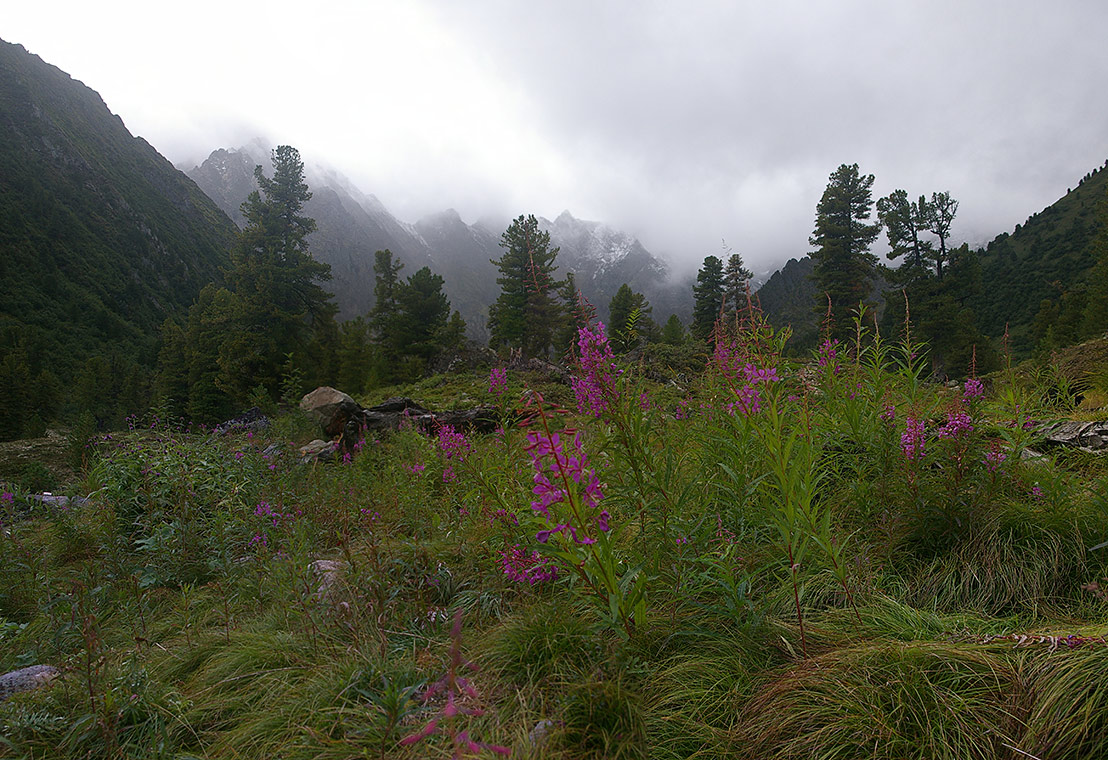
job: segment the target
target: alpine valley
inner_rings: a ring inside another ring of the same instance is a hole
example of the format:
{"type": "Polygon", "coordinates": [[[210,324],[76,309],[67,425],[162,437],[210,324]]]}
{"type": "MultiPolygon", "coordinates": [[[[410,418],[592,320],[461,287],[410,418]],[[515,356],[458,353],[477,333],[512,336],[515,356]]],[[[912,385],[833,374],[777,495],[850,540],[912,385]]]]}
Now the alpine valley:
{"type": "MultiPolygon", "coordinates": [[[[409,273],[426,265],[445,280],[444,289],[452,304],[466,321],[471,339],[486,342],[488,307],[498,298],[497,270],[492,262],[502,256],[501,236],[510,219],[501,224],[483,219],[468,225],[453,208],[426,216],[411,224],[399,220],[373,195],[362,192],[336,169],[306,162],[306,180],[313,197],[304,205],[305,214],[317,222],[317,230],[309,239],[313,256],[331,266],[333,280],[329,283],[342,320],[367,313],[374,303],[374,252],[388,248],[409,273]]],[[[634,236],[601,223],[577,219],[565,210],[555,220],[539,219],[540,228],[550,234],[552,245],[560,248],[557,258],[559,277],[572,272],[583,296],[593,305],[602,321],[607,318],[608,303],[623,283],[646,296],[656,321],[674,313],[687,322],[692,306],[691,282],[674,281],[669,265],[646,249],[634,236]]],[[[259,139],[235,149],[215,149],[203,163],[186,171],[187,175],[241,227],[243,220],[240,207],[255,186],[254,167],[268,168],[271,148],[259,139]]]]}

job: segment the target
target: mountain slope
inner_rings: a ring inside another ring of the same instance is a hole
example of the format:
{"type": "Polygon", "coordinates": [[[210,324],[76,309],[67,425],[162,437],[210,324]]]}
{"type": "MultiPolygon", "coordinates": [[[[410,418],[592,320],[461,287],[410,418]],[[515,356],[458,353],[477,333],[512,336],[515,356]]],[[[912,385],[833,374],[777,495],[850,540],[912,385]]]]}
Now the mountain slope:
{"type": "Polygon", "coordinates": [[[1016,353],[1025,354],[1030,351],[1029,329],[1043,299],[1055,299],[1084,280],[1095,261],[1091,243],[1102,226],[1108,200],[1108,162],[1086,175],[1078,185],[1057,201],[1029,218],[1011,233],[1002,233],[978,253],[981,261],[983,282],[988,283],[974,307],[983,331],[994,338],[1003,335],[1007,323],[1016,353]]]}
{"type": "MultiPolygon", "coordinates": [[[[305,205],[305,213],[317,221],[317,230],[309,239],[312,255],[331,265],[333,280],[326,285],[334,293],[340,319],[366,313],[373,305],[374,252],[388,247],[405,267],[401,276],[409,276],[425,265],[444,278],[444,289],[453,307],[465,318],[470,336],[482,342],[489,338],[485,327],[489,307],[499,295],[494,263],[504,252],[498,245],[504,229],[484,222],[467,225],[453,209],[426,216],[411,226],[395,218],[376,197],[362,193],[337,171],[308,165],[305,177],[314,197],[305,205]]],[[[624,281],[647,296],[659,322],[675,312],[687,320],[691,311],[691,291],[687,283],[672,283],[666,263],[649,253],[636,238],[598,222],[575,219],[567,210],[553,222],[540,218],[540,227],[551,234],[551,244],[561,248],[557,262],[560,275],[572,270],[583,295],[595,306],[601,319],[606,319],[609,300],[624,281]]],[[[241,224],[239,207],[253,188],[253,166],[268,167],[268,149],[259,140],[234,150],[216,149],[202,164],[187,173],[222,208],[241,224]]]]}
{"type": "Polygon", "coordinates": [[[141,138],[133,137],[96,92],[17,45],[0,41],[0,353],[19,345],[35,364],[48,364],[64,378],[86,357],[113,351],[148,365],[153,362],[158,328],[167,316],[185,311],[204,284],[218,278],[236,234],[232,222],[198,188],[141,138]]]}
{"type": "MultiPolygon", "coordinates": [[[[313,196],[304,206],[304,213],[316,221],[318,229],[308,238],[312,256],[331,266],[333,279],[325,285],[334,294],[340,319],[347,319],[367,312],[373,306],[374,255],[377,250],[390,249],[406,266],[405,273],[410,274],[431,263],[429,251],[414,230],[393,217],[375,197],[362,194],[343,176],[334,170],[315,166],[306,166],[305,175],[313,196]]],[[[254,168],[261,165],[267,174],[270,167],[269,149],[258,139],[249,144],[233,150],[220,149],[213,151],[205,161],[187,172],[202,190],[240,226],[244,223],[240,206],[255,188],[254,168]]]]}

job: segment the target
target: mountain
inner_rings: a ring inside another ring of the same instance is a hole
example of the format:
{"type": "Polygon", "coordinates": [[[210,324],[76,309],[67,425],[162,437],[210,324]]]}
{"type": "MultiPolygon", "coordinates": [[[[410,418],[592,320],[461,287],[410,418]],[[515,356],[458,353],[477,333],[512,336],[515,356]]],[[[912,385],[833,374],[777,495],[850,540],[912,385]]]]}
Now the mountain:
{"type": "Polygon", "coordinates": [[[1108,215],[1108,160],[1104,165],[1085,175],[1078,184],[1053,204],[1031,216],[1011,233],[1003,233],[978,252],[985,289],[973,305],[983,332],[993,337],[1002,336],[1007,324],[1015,353],[1026,356],[1032,349],[1030,331],[1032,323],[1044,299],[1058,300],[1061,295],[1083,285],[1095,261],[1092,243],[1108,215]]]}
{"type": "Polygon", "coordinates": [[[485,343],[489,337],[486,327],[489,306],[494,303],[499,293],[499,287],[496,283],[497,271],[490,261],[504,253],[499,246],[501,231],[495,231],[481,224],[467,225],[453,208],[442,212],[426,216],[415,223],[414,229],[430,250],[433,260],[432,269],[444,278],[444,288],[453,308],[459,311],[465,320],[470,337],[485,343]]]}
{"type": "MultiPolygon", "coordinates": [[[[305,213],[317,221],[317,230],[309,239],[313,256],[331,265],[333,278],[329,284],[343,319],[366,313],[373,305],[374,251],[388,248],[405,267],[401,276],[409,276],[425,265],[444,278],[444,289],[453,307],[465,318],[471,338],[486,341],[488,308],[499,296],[496,267],[491,263],[503,254],[498,242],[506,226],[483,219],[468,225],[453,208],[426,216],[411,226],[395,218],[375,196],[362,193],[347,178],[333,169],[306,165],[306,180],[314,196],[305,206],[305,213]]],[[[606,319],[609,301],[623,282],[645,294],[654,308],[654,318],[662,323],[673,312],[687,320],[691,312],[691,289],[687,283],[672,283],[667,264],[649,252],[635,237],[600,223],[576,219],[566,210],[553,221],[540,218],[540,227],[550,233],[552,244],[561,248],[558,258],[560,276],[572,270],[581,292],[596,308],[601,319],[606,319]]],[[[254,186],[253,166],[268,167],[268,148],[259,140],[237,149],[217,149],[201,164],[187,173],[225,211],[241,224],[240,206],[254,186]]]]}
{"type": "Polygon", "coordinates": [[[816,289],[815,283],[811,278],[814,268],[814,261],[809,255],[799,259],[791,259],[768,279],[755,293],[758,302],[766,316],[775,327],[791,326],[794,334],[789,343],[799,348],[813,346],[817,343],[819,321],[814,309],[816,289]]]}
{"type": "MultiPolygon", "coordinates": [[[[973,252],[980,267],[982,288],[966,300],[976,319],[978,328],[988,337],[998,339],[1009,329],[1012,350],[1019,357],[1025,357],[1035,349],[1031,326],[1045,301],[1051,301],[1056,309],[1064,295],[1081,292],[1086,285],[1096,258],[1093,242],[1108,218],[1108,161],[1102,166],[1088,173],[1060,199],[1015,227],[1013,232],[1000,234],[985,247],[973,252]]],[[[816,287],[809,278],[813,265],[809,256],[799,260],[791,260],[757,291],[763,309],[774,325],[793,325],[796,346],[813,345],[818,331],[818,316],[813,309],[816,287]]],[[[878,276],[872,299],[880,301],[880,294],[888,285],[878,276]]]]}
{"type": "Polygon", "coordinates": [[[205,284],[219,278],[236,234],[232,221],[192,182],[144,140],[131,135],[120,118],[112,114],[96,92],[17,45],[0,41],[0,355],[17,351],[35,367],[47,366],[64,380],[90,356],[112,354],[150,367],[155,359],[158,328],[168,315],[183,314],[205,284]]]}
{"type": "Polygon", "coordinates": [[[550,233],[552,242],[560,247],[558,262],[561,270],[574,272],[578,287],[596,308],[601,320],[607,320],[609,302],[624,282],[634,291],[643,293],[652,306],[654,320],[662,324],[671,313],[677,313],[687,322],[691,316],[692,297],[691,286],[673,281],[667,264],[649,252],[635,237],[598,222],[576,219],[566,210],[552,222],[540,218],[540,227],[550,233]]]}
{"type": "MultiPolygon", "coordinates": [[[[432,263],[428,249],[413,229],[393,217],[375,197],[361,193],[342,175],[332,169],[313,165],[304,167],[306,179],[313,196],[304,206],[304,213],[316,221],[318,229],[308,238],[313,256],[331,266],[333,279],[325,286],[334,293],[340,319],[347,319],[367,312],[373,306],[374,255],[377,250],[390,249],[405,266],[408,274],[432,263]]],[[[188,176],[241,227],[244,222],[240,206],[256,187],[254,168],[261,165],[267,174],[270,167],[269,149],[258,139],[235,150],[220,149],[213,151],[203,163],[187,171],[188,176]]]]}

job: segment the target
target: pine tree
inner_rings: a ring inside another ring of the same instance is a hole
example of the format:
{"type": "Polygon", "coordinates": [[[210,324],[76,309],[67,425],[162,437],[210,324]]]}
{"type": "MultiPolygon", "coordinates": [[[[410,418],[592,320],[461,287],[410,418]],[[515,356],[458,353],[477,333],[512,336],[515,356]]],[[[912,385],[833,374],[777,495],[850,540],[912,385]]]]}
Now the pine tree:
{"type": "Polygon", "coordinates": [[[920,240],[920,233],[926,231],[929,221],[927,217],[928,207],[926,199],[921,195],[918,202],[909,201],[906,190],[898,189],[891,194],[877,201],[877,209],[880,222],[884,225],[890,248],[887,258],[892,261],[904,256],[905,262],[898,271],[898,280],[904,284],[928,275],[928,268],[932,259],[932,247],[930,241],[920,240]]]}
{"type": "Polygon", "coordinates": [[[628,284],[624,283],[610,301],[609,308],[609,321],[607,332],[614,350],[618,353],[625,353],[636,348],[644,342],[655,342],[660,339],[660,331],[651,318],[652,308],[642,293],[633,292],[628,284]]]}
{"type": "Polygon", "coordinates": [[[1092,244],[1096,262],[1089,271],[1086,301],[1081,332],[1083,338],[1099,337],[1108,331],[1108,216],[1102,223],[1101,230],[1092,244]]]}
{"type": "Polygon", "coordinates": [[[370,313],[370,326],[377,345],[377,356],[374,371],[375,378],[384,381],[391,380],[397,365],[400,348],[396,333],[396,323],[399,312],[399,295],[402,285],[399,275],[404,263],[393,261],[393,255],[390,250],[385,249],[375,252],[375,285],[374,289],[375,303],[370,313]]]}
{"type": "Polygon", "coordinates": [[[662,342],[669,345],[681,345],[686,339],[685,328],[676,314],[671,314],[669,318],[662,329],[662,342]]]}
{"type": "Polygon", "coordinates": [[[450,313],[450,304],[442,289],[444,282],[442,277],[432,273],[428,267],[422,267],[399,288],[397,295],[398,310],[395,325],[397,345],[401,347],[405,379],[414,379],[422,375],[430,361],[439,355],[444,348],[443,342],[448,325],[450,313]]]}
{"type": "Polygon", "coordinates": [[[360,316],[342,323],[340,327],[339,346],[337,352],[338,365],[337,374],[338,388],[348,393],[359,393],[367,390],[373,365],[374,355],[373,345],[370,336],[370,327],[364,317],[360,316]]]}
{"type": "Polygon", "coordinates": [[[723,261],[715,256],[709,256],[704,259],[702,266],[697,275],[697,281],[693,288],[694,298],[693,324],[691,330],[694,337],[707,341],[712,335],[716,322],[719,318],[723,303],[725,283],[723,261]]]}
{"type": "Polygon", "coordinates": [[[594,310],[577,289],[573,272],[567,272],[565,281],[558,294],[562,304],[562,314],[559,327],[556,333],[554,348],[559,355],[568,356],[573,353],[577,343],[581,329],[587,327],[594,317],[594,310]]]}
{"type": "Polygon", "coordinates": [[[21,346],[4,355],[0,360],[0,398],[5,399],[0,405],[0,441],[16,440],[24,434],[24,429],[33,409],[32,386],[32,375],[25,350],[21,346]]]}
{"type": "Polygon", "coordinates": [[[503,234],[499,245],[506,250],[499,260],[493,260],[500,274],[496,281],[501,287],[501,292],[495,304],[490,307],[488,324],[491,348],[519,349],[526,356],[544,357],[550,352],[562,313],[556,294],[563,283],[554,279],[557,248],[550,248],[550,234],[539,229],[537,219],[532,215],[520,215],[503,234]]]}
{"type": "Polygon", "coordinates": [[[727,314],[734,317],[747,308],[747,284],[753,276],[752,272],[745,267],[742,256],[737,253],[732,253],[728,258],[724,272],[724,303],[727,314]]]}
{"type": "Polygon", "coordinates": [[[953,220],[956,215],[959,203],[950,196],[949,192],[944,191],[939,193],[932,193],[931,199],[921,211],[926,222],[927,229],[939,238],[939,247],[938,251],[932,250],[932,255],[936,268],[936,275],[940,281],[944,276],[944,266],[948,257],[946,244],[949,237],[953,220]]]}
{"type": "Polygon", "coordinates": [[[316,228],[313,220],[301,214],[303,204],[312,196],[303,180],[303,164],[295,148],[280,145],[272,154],[273,178],[267,178],[259,165],[254,171],[258,187],[241,207],[247,222],[232,256],[233,268],[228,277],[233,297],[234,331],[225,337],[219,353],[222,386],[241,402],[259,384],[275,395],[280,381],[280,368],[289,352],[301,358],[319,325],[334,319],[335,307],[319,282],[331,278],[329,265],[313,260],[308,249],[307,236],[316,228]]]}
{"type": "Polygon", "coordinates": [[[867,223],[872,207],[871,189],[874,179],[873,175],[860,175],[858,165],[843,165],[830,175],[829,182],[817,206],[814,232],[808,241],[816,248],[811,254],[815,264],[813,275],[818,287],[815,310],[823,314],[830,298],[831,335],[843,338],[850,333],[852,312],[871,292],[876,257],[868,251],[880,231],[880,224],[867,223]]]}

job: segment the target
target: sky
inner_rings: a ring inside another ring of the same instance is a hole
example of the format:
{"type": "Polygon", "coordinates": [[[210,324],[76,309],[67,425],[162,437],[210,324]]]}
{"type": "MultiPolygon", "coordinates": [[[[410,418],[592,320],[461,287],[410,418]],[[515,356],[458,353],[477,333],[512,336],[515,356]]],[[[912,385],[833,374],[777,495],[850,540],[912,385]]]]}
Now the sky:
{"type": "Polygon", "coordinates": [[[952,231],[955,242],[985,243],[1056,200],[1108,157],[1108,56],[1103,52],[1108,6],[1103,0],[763,0],[527,0],[412,0],[302,3],[195,0],[185,3],[118,0],[12,3],[0,16],[0,38],[21,45],[99,92],[112,111],[180,168],[191,168],[217,147],[235,148],[256,137],[297,147],[307,162],[332,165],[406,222],[452,206],[470,223],[485,216],[505,221],[525,212],[553,218],[563,210],[631,232],[679,271],[692,271],[706,256],[738,251],[756,273],[808,253],[816,205],[835,167],[853,163],[875,176],[874,199],[903,187],[911,197],[946,190],[961,203],[952,231]]]}

